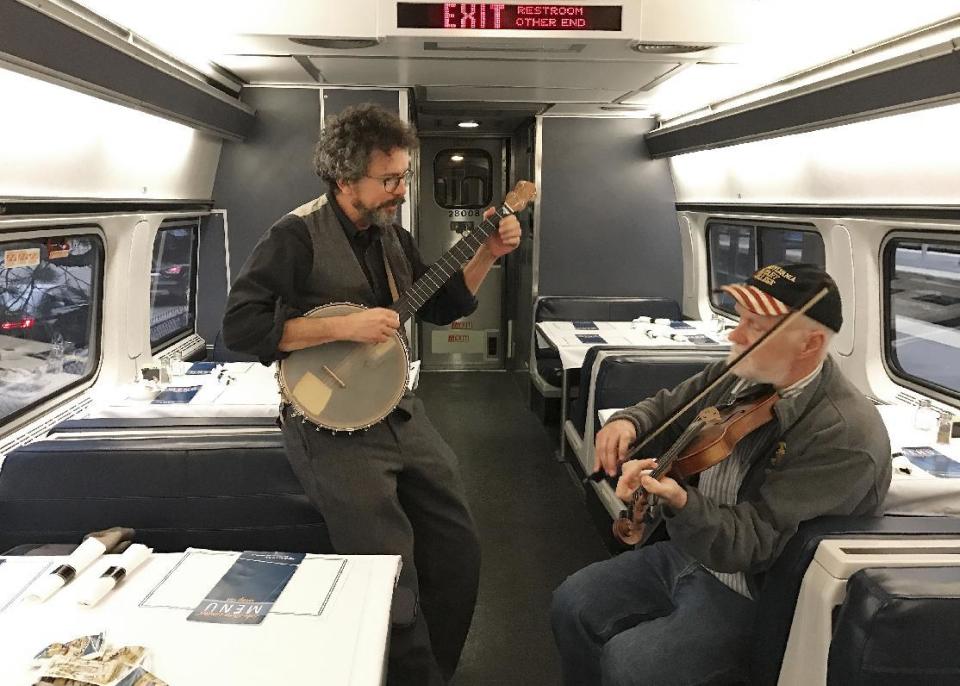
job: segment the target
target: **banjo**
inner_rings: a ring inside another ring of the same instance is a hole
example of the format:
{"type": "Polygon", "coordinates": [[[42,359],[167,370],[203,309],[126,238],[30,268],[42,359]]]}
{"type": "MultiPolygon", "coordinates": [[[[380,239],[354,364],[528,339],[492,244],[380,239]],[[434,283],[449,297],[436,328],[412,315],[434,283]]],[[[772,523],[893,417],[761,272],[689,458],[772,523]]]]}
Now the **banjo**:
{"type": "MultiPolygon", "coordinates": [[[[409,354],[399,329],[383,343],[362,343],[351,341],[334,341],[294,351],[280,363],[277,376],[283,399],[292,405],[293,413],[321,427],[335,431],[352,431],[366,429],[388,416],[399,403],[406,389],[409,371],[409,354]]],[[[496,231],[500,220],[523,209],[536,195],[535,185],[527,181],[519,181],[498,210],[476,228],[468,231],[389,307],[399,314],[401,327],[457,272],[474,256],[486,239],[496,231]]],[[[311,309],[303,317],[326,317],[350,315],[365,310],[364,306],[347,303],[334,303],[311,309]]]]}

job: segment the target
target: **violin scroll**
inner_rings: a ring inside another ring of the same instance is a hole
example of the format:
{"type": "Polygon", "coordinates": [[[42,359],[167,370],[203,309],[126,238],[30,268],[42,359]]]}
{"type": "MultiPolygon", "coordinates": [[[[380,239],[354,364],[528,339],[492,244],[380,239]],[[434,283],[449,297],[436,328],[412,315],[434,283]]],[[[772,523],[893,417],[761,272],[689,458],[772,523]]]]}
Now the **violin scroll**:
{"type": "Polygon", "coordinates": [[[612,532],[615,538],[627,545],[634,546],[645,540],[646,521],[648,512],[648,503],[647,494],[639,489],[635,493],[628,508],[622,511],[619,517],[612,523],[612,532]]]}
{"type": "Polygon", "coordinates": [[[635,523],[625,510],[612,524],[612,531],[614,536],[623,543],[627,545],[638,545],[643,539],[645,525],[643,522],[635,523]]]}

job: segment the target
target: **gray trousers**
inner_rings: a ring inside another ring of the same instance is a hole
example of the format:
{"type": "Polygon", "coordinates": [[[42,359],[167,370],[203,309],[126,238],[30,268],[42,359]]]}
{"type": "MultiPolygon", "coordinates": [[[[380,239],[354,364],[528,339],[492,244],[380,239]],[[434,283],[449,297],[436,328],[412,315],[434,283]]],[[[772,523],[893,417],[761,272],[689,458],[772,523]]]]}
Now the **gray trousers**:
{"type": "Polygon", "coordinates": [[[389,417],[364,432],[332,434],[284,410],[283,432],[290,465],[312,503],[320,510],[327,524],[334,549],[341,554],[401,554],[403,565],[395,596],[387,684],[440,684],[453,677],[474,611],[479,580],[480,550],[475,526],[466,501],[455,454],[432,426],[419,399],[407,397],[389,417]]]}

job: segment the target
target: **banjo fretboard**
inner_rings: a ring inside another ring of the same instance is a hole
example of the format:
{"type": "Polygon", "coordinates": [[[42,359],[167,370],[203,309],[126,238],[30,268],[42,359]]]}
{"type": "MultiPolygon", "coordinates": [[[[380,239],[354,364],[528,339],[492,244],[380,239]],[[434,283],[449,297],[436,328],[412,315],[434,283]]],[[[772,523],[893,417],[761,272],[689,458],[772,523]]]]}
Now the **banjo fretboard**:
{"type": "Polygon", "coordinates": [[[514,213],[506,203],[481,223],[479,226],[464,233],[463,237],[442,256],[398,298],[391,308],[398,312],[402,324],[417,312],[446,282],[470,260],[474,257],[486,239],[496,231],[502,219],[514,213]]]}

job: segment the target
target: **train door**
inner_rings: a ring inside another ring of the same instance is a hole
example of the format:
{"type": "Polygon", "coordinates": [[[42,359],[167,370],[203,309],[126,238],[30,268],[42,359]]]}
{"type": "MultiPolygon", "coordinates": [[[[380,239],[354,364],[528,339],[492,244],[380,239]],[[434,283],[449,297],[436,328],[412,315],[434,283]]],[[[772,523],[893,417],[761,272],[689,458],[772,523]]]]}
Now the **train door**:
{"type": "MultiPolygon", "coordinates": [[[[436,260],[462,237],[463,232],[479,225],[484,209],[504,199],[507,140],[500,138],[427,138],[422,138],[420,156],[419,216],[417,242],[424,261],[429,264],[436,260]]],[[[424,323],[419,326],[420,355],[425,369],[503,369],[506,340],[504,322],[504,266],[502,257],[492,268],[477,294],[480,305],[474,313],[445,327],[424,323]]]]}

